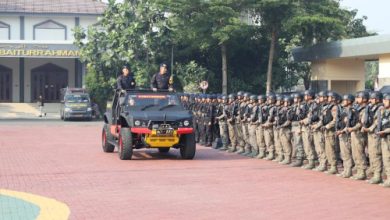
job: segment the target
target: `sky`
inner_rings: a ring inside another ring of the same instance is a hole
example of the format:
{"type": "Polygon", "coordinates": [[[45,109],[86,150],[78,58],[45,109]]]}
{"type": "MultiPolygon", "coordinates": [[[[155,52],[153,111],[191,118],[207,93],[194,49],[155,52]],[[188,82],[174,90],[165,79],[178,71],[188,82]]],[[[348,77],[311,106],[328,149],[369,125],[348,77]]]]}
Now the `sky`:
{"type": "MultiPolygon", "coordinates": [[[[390,5],[390,0],[341,0],[341,6],[350,10],[357,9],[358,13],[357,17],[367,16],[368,18],[364,23],[366,26],[368,31],[377,33],[381,35],[386,34],[390,34],[390,25],[386,23],[390,21],[390,11],[389,13],[390,5]]],[[[117,0],[118,2],[122,2],[124,0],[117,0]]],[[[102,0],[106,2],[108,0],[102,0]]]]}
{"type": "Polygon", "coordinates": [[[375,32],[381,35],[390,34],[390,25],[386,22],[390,22],[390,15],[389,11],[390,5],[390,0],[341,0],[341,6],[351,10],[353,9],[357,9],[358,13],[357,17],[361,17],[364,15],[369,18],[363,23],[366,25],[368,31],[375,32]]]}

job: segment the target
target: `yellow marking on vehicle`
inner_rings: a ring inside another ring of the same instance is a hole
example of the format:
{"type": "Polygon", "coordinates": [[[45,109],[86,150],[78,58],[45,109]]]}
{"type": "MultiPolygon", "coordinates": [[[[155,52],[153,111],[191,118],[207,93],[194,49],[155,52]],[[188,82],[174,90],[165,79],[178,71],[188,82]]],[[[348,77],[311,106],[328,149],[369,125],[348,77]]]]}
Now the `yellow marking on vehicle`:
{"type": "Polygon", "coordinates": [[[9,190],[4,189],[0,189],[0,195],[3,195],[27,201],[28,202],[38,206],[40,208],[40,212],[37,218],[37,220],[47,220],[51,219],[62,220],[66,220],[68,219],[70,214],[70,210],[68,206],[64,203],[58,201],[54,199],[49,198],[28,193],[9,190]]]}
{"type": "Polygon", "coordinates": [[[156,130],[152,130],[152,133],[145,136],[145,141],[151,148],[166,147],[170,147],[179,143],[179,135],[178,135],[176,130],[174,130],[172,135],[168,136],[158,136],[156,130]]]}

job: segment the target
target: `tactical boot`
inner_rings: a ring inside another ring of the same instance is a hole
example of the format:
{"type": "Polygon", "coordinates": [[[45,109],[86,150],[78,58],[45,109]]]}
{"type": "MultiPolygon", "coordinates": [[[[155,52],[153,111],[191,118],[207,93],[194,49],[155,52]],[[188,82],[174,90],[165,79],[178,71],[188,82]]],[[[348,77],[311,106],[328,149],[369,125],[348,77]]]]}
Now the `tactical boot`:
{"type": "Polygon", "coordinates": [[[259,159],[263,159],[265,156],[265,151],[264,150],[260,150],[260,151],[256,158],[259,159]]]}
{"type": "Polygon", "coordinates": [[[266,160],[273,160],[274,158],[274,153],[272,152],[271,151],[265,159],[266,160]]]}
{"type": "Polygon", "coordinates": [[[382,179],[380,174],[376,173],[374,173],[374,175],[370,180],[366,181],[371,184],[378,184],[382,182],[382,179]]]}
{"type": "Polygon", "coordinates": [[[324,164],[320,164],[319,166],[314,169],[314,171],[323,172],[326,170],[326,165],[324,164]]]}
{"type": "Polygon", "coordinates": [[[330,175],[332,175],[337,174],[338,170],[337,172],[337,166],[334,165],[333,164],[329,170],[324,173],[326,173],[330,175]]]}
{"type": "Polygon", "coordinates": [[[222,148],[216,148],[221,151],[225,151],[229,149],[225,146],[220,147],[222,148]]]}
{"type": "Polygon", "coordinates": [[[386,181],[382,184],[380,185],[384,187],[390,188],[390,177],[388,176],[386,181]]]}
{"type": "Polygon", "coordinates": [[[256,158],[259,153],[258,151],[252,151],[252,152],[249,156],[249,157],[256,158]]]}
{"type": "Polygon", "coordinates": [[[358,170],[357,174],[355,174],[355,175],[351,177],[351,179],[358,180],[362,180],[366,179],[366,175],[364,171],[362,170],[358,170]]]}
{"type": "Polygon", "coordinates": [[[343,176],[341,177],[346,178],[350,178],[352,175],[352,170],[350,169],[345,169],[344,172],[343,176]]]}
{"type": "Polygon", "coordinates": [[[246,151],[244,149],[243,147],[240,147],[236,149],[238,150],[234,153],[240,154],[246,151]]]}
{"type": "Polygon", "coordinates": [[[289,157],[285,157],[285,159],[281,162],[278,164],[287,165],[291,163],[291,159],[289,157]]]}
{"type": "Polygon", "coordinates": [[[278,154],[278,156],[273,160],[271,160],[275,162],[279,162],[283,161],[283,155],[282,154],[278,154]]]}
{"type": "Polygon", "coordinates": [[[303,160],[301,159],[296,159],[296,161],[290,165],[292,166],[290,167],[298,167],[302,166],[303,162],[303,160]]]}
{"type": "Polygon", "coordinates": [[[302,168],[310,170],[314,168],[315,166],[315,164],[314,160],[309,160],[308,164],[307,164],[304,166],[302,168]]]}

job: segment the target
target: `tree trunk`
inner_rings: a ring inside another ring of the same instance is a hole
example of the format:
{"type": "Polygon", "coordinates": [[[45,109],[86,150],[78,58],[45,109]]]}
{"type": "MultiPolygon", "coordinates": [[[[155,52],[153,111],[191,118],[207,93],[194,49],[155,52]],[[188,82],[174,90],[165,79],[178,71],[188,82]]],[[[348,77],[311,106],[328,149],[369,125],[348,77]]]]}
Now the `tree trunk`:
{"type": "Polygon", "coordinates": [[[268,65],[267,74],[266,91],[267,93],[271,92],[272,88],[272,71],[274,55],[275,50],[276,38],[276,31],[274,27],[272,30],[271,37],[271,39],[269,55],[268,65]]]}
{"type": "Polygon", "coordinates": [[[221,47],[222,63],[222,92],[223,94],[227,94],[227,62],[226,55],[227,57],[226,51],[226,47],[225,43],[222,43],[221,47]]]}

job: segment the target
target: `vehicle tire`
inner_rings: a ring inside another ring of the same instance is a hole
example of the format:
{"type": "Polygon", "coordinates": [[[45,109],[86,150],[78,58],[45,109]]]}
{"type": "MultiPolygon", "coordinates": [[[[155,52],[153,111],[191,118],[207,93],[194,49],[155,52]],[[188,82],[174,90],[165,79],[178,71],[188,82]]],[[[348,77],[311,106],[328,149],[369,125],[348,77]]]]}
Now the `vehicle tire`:
{"type": "Polygon", "coordinates": [[[113,140],[113,138],[110,132],[108,124],[104,124],[102,131],[102,143],[103,151],[107,153],[110,153],[114,151],[115,147],[115,146],[109,143],[108,140],[113,140]]]}
{"type": "Polygon", "coordinates": [[[118,150],[119,158],[122,160],[131,160],[133,152],[132,136],[131,132],[129,128],[122,128],[120,131],[119,139],[118,146],[119,144],[118,150]]]}
{"type": "Polygon", "coordinates": [[[181,137],[180,143],[181,145],[180,150],[180,154],[183,159],[193,159],[195,155],[196,149],[195,135],[192,132],[191,134],[183,135],[181,137]]]}
{"type": "Polygon", "coordinates": [[[158,148],[159,152],[162,153],[168,153],[170,149],[169,147],[165,148],[158,148]]]}

